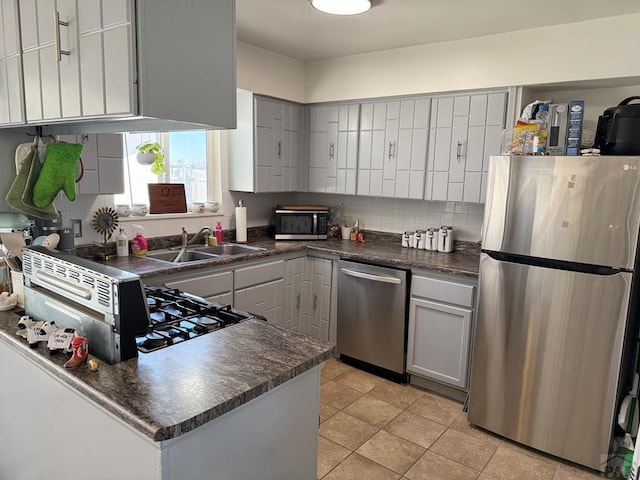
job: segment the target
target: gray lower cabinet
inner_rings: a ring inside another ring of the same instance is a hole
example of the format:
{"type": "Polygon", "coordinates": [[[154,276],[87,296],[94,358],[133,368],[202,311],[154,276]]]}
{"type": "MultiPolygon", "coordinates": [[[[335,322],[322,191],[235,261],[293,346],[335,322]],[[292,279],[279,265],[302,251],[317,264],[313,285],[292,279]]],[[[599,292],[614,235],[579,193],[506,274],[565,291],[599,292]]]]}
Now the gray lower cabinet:
{"type": "Polygon", "coordinates": [[[171,288],[177,288],[184,291],[225,305],[230,304],[237,308],[266,317],[269,323],[282,326],[284,318],[284,260],[275,261],[256,263],[229,270],[217,269],[184,276],[179,274],[145,280],[149,284],[163,284],[171,288]]]}
{"type": "Polygon", "coordinates": [[[476,287],[474,280],[462,281],[442,276],[435,277],[418,275],[413,275],[412,279],[409,320],[407,355],[407,372],[460,389],[467,390],[468,383],[470,342],[474,312],[473,307],[476,287]]]}
{"type": "Polygon", "coordinates": [[[285,287],[284,320],[283,326],[293,330],[325,341],[329,340],[329,328],[331,309],[332,260],[305,256],[286,261],[285,287]]]}
{"type": "Polygon", "coordinates": [[[208,300],[217,302],[225,305],[233,302],[233,271],[226,271],[224,272],[207,274],[194,278],[190,278],[166,282],[165,285],[170,288],[176,288],[181,290],[204,298],[208,300]]]}
{"type": "Polygon", "coordinates": [[[284,292],[285,288],[284,275],[284,260],[275,261],[234,269],[234,283],[233,306],[266,317],[269,323],[276,325],[284,325],[284,292]]]}

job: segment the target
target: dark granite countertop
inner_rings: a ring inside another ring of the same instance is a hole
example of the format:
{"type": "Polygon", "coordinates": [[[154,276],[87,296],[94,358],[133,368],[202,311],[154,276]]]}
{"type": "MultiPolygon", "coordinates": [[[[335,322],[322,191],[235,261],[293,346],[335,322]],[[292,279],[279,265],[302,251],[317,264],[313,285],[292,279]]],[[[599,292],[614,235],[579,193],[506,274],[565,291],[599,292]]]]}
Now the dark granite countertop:
{"type": "Polygon", "coordinates": [[[401,247],[396,235],[377,235],[365,243],[339,239],[333,239],[317,241],[275,241],[267,236],[250,241],[251,245],[263,247],[267,250],[235,256],[223,257],[192,263],[172,264],[145,257],[116,258],[107,264],[139,275],[143,278],[223,265],[237,264],[243,261],[270,257],[290,253],[305,252],[335,255],[343,259],[364,261],[378,264],[453,274],[476,278],[478,275],[480,248],[476,243],[466,242],[456,242],[454,253],[442,253],[401,247]]]}
{"type": "Polygon", "coordinates": [[[71,370],[62,367],[68,357],[62,354],[51,355],[42,341],[37,349],[31,349],[23,338],[16,335],[18,316],[12,311],[0,313],[0,341],[15,349],[42,368],[136,429],[155,441],[167,440],[183,434],[224,414],[327,360],[332,355],[333,345],[256,320],[251,320],[163,349],[114,365],[109,365],[99,360],[99,369],[93,373],[86,364],[71,370]]]}

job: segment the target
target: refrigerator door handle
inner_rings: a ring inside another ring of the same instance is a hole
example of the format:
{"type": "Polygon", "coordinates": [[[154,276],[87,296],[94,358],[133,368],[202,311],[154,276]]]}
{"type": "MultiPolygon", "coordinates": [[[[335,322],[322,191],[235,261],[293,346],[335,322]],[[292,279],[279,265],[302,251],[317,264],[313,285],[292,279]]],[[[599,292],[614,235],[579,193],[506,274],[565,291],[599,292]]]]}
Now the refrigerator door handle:
{"type": "Polygon", "coordinates": [[[486,250],[482,250],[482,252],[495,260],[500,261],[546,268],[586,273],[606,276],[632,271],[622,268],[597,265],[592,265],[575,262],[569,262],[560,260],[550,259],[520,255],[486,250]]]}

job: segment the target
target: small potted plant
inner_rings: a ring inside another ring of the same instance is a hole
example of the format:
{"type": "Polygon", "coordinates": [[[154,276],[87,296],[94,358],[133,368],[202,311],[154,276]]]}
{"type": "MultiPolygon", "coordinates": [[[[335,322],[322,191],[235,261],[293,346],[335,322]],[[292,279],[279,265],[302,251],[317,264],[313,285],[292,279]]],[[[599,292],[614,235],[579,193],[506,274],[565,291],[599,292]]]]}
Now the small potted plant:
{"type": "Polygon", "coordinates": [[[145,142],[137,147],[138,152],[137,157],[138,163],[151,165],[151,170],[154,174],[159,175],[163,174],[165,172],[164,161],[164,155],[163,150],[160,144],[156,142],[145,142]]]}

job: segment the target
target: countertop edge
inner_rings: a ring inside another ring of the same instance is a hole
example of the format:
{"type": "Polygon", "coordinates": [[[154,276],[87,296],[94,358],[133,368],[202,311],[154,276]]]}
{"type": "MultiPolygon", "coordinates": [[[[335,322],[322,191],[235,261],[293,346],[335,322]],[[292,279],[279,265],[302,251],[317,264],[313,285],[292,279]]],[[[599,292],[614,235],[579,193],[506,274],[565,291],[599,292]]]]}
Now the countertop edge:
{"type": "MultiPolygon", "coordinates": [[[[204,410],[200,413],[174,424],[164,425],[142,419],[129,409],[120,405],[106,394],[88,384],[81,376],[88,371],[88,366],[84,365],[75,369],[65,369],[63,365],[67,357],[61,354],[51,355],[42,341],[37,348],[31,348],[24,338],[0,329],[0,340],[27,360],[35,364],[83,397],[108,411],[124,423],[155,442],[170,440],[199,427],[237,408],[305,372],[321,364],[330,358],[336,346],[323,341],[324,346],[319,353],[313,354],[299,363],[276,374],[264,381],[222,402],[204,410]]],[[[269,327],[289,337],[302,335],[271,325],[269,327]]],[[[99,360],[99,370],[112,368],[117,369],[125,363],[109,365],[99,360]]],[[[14,311],[0,312],[0,318],[15,317],[16,326],[19,318],[14,311]]],[[[132,359],[126,362],[137,361],[132,359]]]]}
{"type": "Polygon", "coordinates": [[[110,265],[137,274],[142,278],[157,277],[177,273],[217,267],[240,265],[245,262],[298,253],[307,254],[320,254],[336,256],[342,259],[373,263],[407,269],[423,270],[474,278],[478,278],[478,261],[480,249],[474,242],[457,242],[457,248],[451,253],[432,252],[401,247],[395,243],[381,242],[360,244],[356,242],[338,240],[318,241],[274,241],[270,239],[258,239],[251,244],[262,247],[266,250],[239,255],[183,264],[172,264],[145,257],[130,257],[120,260],[116,259],[110,265]]]}

